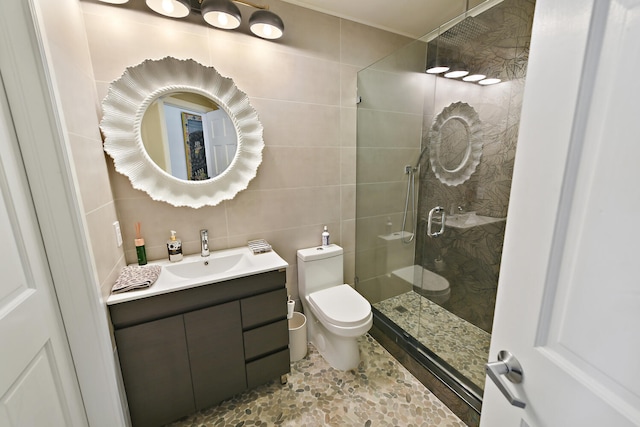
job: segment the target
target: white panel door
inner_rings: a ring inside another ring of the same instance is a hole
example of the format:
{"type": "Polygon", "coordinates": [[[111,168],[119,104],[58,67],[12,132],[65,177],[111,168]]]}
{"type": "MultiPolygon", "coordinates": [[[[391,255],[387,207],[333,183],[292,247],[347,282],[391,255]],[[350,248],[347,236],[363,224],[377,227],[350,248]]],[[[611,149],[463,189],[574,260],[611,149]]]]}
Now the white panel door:
{"type": "Polygon", "coordinates": [[[0,427],[47,426],[81,426],[87,423],[65,335],[33,206],[3,86],[0,78],[0,269],[2,273],[0,280],[0,427]]]}
{"type": "Polygon", "coordinates": [[[505,380],[507,391],[527,405],[523,409],[510,405],[493,382],[487,379],[481,422],[484,427],[517,426],[640,426],[640,197],[640,80],[636,75],[640,67],[640,0],[537,0],[522,117],[489,361],[494,361],[498,352],[506,349],[519,360],[524,376],[520,385],[505,380]]]}

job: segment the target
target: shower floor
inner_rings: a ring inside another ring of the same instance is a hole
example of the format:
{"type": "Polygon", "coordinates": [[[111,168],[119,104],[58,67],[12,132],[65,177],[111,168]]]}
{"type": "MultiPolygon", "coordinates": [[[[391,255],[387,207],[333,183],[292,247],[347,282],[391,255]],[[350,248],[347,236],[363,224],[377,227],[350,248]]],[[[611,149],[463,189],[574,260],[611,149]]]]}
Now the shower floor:
{"type": "Polygon", "coordinates": [[[484,366],[488,359],[489,347],[492,335],[455,315],[426,298],[413,291],[404,293],[373,304],[375,308],[437,355],[452,367],[480,388],[484,390],[485,372],[484,366]]]}

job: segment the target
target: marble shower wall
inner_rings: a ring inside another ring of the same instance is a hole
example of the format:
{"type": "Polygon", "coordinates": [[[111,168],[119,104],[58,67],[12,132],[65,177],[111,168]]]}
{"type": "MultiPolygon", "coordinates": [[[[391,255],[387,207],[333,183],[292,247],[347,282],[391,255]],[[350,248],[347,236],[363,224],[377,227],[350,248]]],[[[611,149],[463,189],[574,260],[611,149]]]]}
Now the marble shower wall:
{"type": "Polygon", "coordinates": [[[486,74],[500,77],[504,81],[498,85],[484,87],[474,84],[437,77],[425,100],[422,145],[427,151],[421,162],[419,208],[419,224],[416,247],[416,262],[435,272],[434,261],[438,256],[445,260],[446,268],[438,273],[449,279],[451,286],[451,298],[441,305],[445,308],[488,332],[491,331],[504,233],[505,221],[462,230],[449,227],[442,238],[432,239],[425,235],[427,213],[435,206],[443,206],[449,214],[460,206],[466,211],[474,211],[479,215],[501,218],[506,218],[510,192],[533,15],[535,2],[530,0],[507,0],[472,19],[486,31],[457,47],[449,43],[434,47],[437,39],[431,42],[428,51],[443,55],[452,52],[465,60],[472,68],[489,70],[486,74]],[[443,109],[454,102],[466,102],[476,110],[482,123],[484,141],[482,158],[475,172],[468,181],[457,186],[449,186],[441,183],[431,170],[429,163],[429,130],[434,119],[443,109]]]}

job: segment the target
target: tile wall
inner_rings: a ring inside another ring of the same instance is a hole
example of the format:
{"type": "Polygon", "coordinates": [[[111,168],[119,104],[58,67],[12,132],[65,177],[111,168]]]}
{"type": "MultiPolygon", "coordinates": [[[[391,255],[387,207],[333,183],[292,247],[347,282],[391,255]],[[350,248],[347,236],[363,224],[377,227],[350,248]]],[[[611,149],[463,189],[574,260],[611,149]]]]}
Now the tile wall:
{"type": "MultiPolygon", "coordinates": [[[[110,83],[121,75],[126,67],[135,65],[147,59],[158,59],[168,56],[193,59],[205,65],[214,67],[223,75],[232,78],[240,90],[246,92],[264,127],[265,150],[257,176],[235,199],[216,206],[198,209],[180,208],[154,201],[143,192],[133,189],[127,178],[115,172],[109,158],[99,160],[100,178],[108,177],[111,185],[103,191],[113,195],[113,205],[124,236],[123,257],[101,256],[98,262],[103,294],[107,295],[115,273],[126,263],[135,263],[134,224],[140,220],[149,260],[166,257],[166,241],[172,228],[183,241],[185,254],[199,252],[199,229],[208,228],[213,250],[245,245],[247,240],[265,237],[291,266],[287,272],[288,288],[293,297],[297,296],[296,249],[319,244],[323,225],[328,225],[333,242],[345,247],[345,281],[352,283],[354,274],[355,198],[356,75],[357,71],[409,42],[405,37],[274,0],[266,2],[285,22],[287,35],[275,43],[248,36],[244,23],[239,32],[218,30],[199,23],[200,16],[193,14],[185,21],[167,19],[148,12],[140,0],[132,0],[126,9],[87,0],[81,2],[98,100],[103,100],[110,83]]],[[[113,238],[110,234],[100,239],[96,253],[115,252],[113,238]]],[[[92,236],[110,228],[111,218],[106,219],[89,230],[92,236]]],[[[90,168],[79,167],[79,174],[90,174],[90,168]]],[[[250,15],[251,10],[241,6],[245,17],[250,15]]],[[[96,143],[90,150],[100,149],[96,143]]]]}

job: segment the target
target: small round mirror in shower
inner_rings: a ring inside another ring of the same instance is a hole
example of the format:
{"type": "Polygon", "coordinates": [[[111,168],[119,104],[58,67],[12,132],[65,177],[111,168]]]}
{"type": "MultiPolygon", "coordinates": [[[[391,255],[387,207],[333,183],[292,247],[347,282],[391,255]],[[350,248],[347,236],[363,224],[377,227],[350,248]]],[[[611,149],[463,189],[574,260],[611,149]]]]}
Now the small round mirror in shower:
{"type": "Polygon", "coordinates": [[[457,102],[449,105],[436,117],[429,133],[430,149],[430,162],[432,170],[438,179],[443,183],[450,186],[456,186],[466,181],[474,173],[482,155],[483,135],[478,114],[473,107],[465,103],[457,102]]]}

